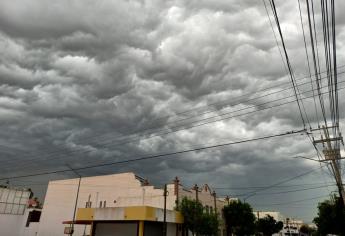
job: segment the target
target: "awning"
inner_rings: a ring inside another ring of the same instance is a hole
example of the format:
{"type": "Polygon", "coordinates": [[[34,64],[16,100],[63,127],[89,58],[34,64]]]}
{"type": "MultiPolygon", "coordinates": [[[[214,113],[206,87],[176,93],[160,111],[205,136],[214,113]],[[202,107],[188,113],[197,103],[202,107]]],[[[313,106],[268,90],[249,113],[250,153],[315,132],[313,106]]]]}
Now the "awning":
{"type": "Polygon", "coordinates": [[[92,221],[90,220],[80,220],[72,221],[74,220],[70,220],[68,221],[64,221],[61,223],[66,224],[71,224],[75,223],[73,224],[78,224],[87,225],[92,223],[92,221]]]}

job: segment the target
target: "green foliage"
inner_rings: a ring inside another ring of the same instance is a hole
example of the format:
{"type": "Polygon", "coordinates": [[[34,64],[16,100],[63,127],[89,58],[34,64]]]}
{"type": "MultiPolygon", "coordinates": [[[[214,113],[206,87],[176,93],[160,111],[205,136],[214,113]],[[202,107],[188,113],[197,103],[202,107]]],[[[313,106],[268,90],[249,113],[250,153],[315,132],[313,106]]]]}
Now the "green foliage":
{"type": "Polygon", "coordinates": [[[191,200],[185,197],[184,197],[178,207],[178,209],[184,217],[184,226],[194,234],[197,233],[203,235],[217,235],[219,223],[217,216],[213,213],[204,212],[204,208],[200,202],[195,200],[191,200]]]}
{"type": "Polygon", "coordinates": [[[268,215],[266,217],[258,219],[256,223],[256,230],[261,233],[265,236],[270,236],[282,230],[283,226],[283,222],[279,221],[278,223],[272,216],[268,215]]]}
{"type": "Polygon", "coordinates": [[[309,226],[304,224],[304,226],[303,224],[300,228],[300,231],[302,234],[309,235],[309,236],[314,234],[316,230],[313,228],[309,227],[309,226]]]}
{"type": "Polygon", "coordinates": [[[224,217],[226,222],[227,232],[228,235],[234,234],[240,236],[248,235],[252,235],[255,231],[255,217],[253,213],[253,211],[251,207],[248,203],[243,203],[240,201],[232,201],[229,205],[225,206],[223,210],[224,217]]]}
{"type": "Polygon", "coordinates": [[[345,213],[342,201],[343,200],[338,197],[334,196],[329,200],[327,200],[318,204],[318,216],[314,218],[313,222],[317,225],[318,229],[317,233],[320,235],[334,234],[341,235],[345,236],[345,213]]]}
{"type": "Polygon", "coordinates": [[[217,217],[216,214],[212,213],[203,213],[201,220],[201,221],[196,232],[202,235],[217,235],[218,232],[219,222],[217,217]]]}

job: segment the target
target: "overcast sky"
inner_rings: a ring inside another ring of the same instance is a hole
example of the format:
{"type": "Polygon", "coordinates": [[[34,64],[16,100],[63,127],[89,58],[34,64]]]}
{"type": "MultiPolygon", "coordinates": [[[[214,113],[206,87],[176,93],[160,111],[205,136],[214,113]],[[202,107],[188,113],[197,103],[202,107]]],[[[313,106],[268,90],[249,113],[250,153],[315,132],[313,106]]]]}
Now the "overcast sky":
{"type": "MultiPolygon", "coordinates": [[[[0,124],[1,178],[66,169],[68,165],[73,168],[128,159],[253,138],[295,130],[301,130],[303,126],[296,102],[276,106],[294,100],[289,78],[284,67],[262,0],[176,0],[164,1],[62,0],[58,1],[36,0],[2,0],[0,4],[0,124]]],[[[279,211],[286,216],[300,218],[310,223],[316,213],[317,202],[335,189],[328,171],[316,162],[291,157],[300,155],[316,158],[316,153],[306,135],[293,135],[137,162],[85,170],[78,172],[85,176],[132,171],[159,186],[179,176],[184,186],[207,183],[222,196],[228,195],[242,198],[257,187],[268,186],[315,169],[311,174],[250,196],[247,200],[255,209],[279,211]],[[308,202],[299,200],[314,198],[308,202]],[[295,190],[310,188],[304,191],[295,190]]],[[[311,96],[307,65],[297,0],[277,0],[276,4],[291,63],[303,97],[311,96]]],[[[42,199],[47,180],[75,177],[72,172],[11,180],[9,184],[31,186],[42,199]]],[[[345,6],[345,2],[337,0],[337,33],[338,65],[344,65],[345,16],[341,13],[345,6]]],[[[303,101],[312,126],[316,128],[317,124],[313,100],[309,98],[303,101]]],[[[318,36],[321,43],[320,12],[317,2],[316,13],[318,36]]],[[[343,118],[343,93],[340,91],[340,111],[343,118]]],[[[305,2],[302,1],[303,20],[307,23],[305,2]]],[[[344,76],[340,74],[338,79],[342,81],[344,76]]]]}

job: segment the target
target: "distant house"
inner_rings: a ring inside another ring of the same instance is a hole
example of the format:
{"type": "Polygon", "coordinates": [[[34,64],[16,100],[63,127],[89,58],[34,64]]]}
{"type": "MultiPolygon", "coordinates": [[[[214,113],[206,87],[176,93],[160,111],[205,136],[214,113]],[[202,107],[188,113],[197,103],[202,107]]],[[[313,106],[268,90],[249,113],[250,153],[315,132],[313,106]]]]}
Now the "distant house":
{"type": "Polygon", "coordinates": [[[257,219],[266,217],[268,215],[272,216],[276,221],[282,221],[284,225],[282,230],[278,233],[274,235],[279,236],[298,236],[300,235],[300,231],[299,231],[304,222],[300,220],[289,218],[284,217],[280,212],[274,211],[254,211],[254,213],[257,219]]]}
{"type": "MultiPolygon", "coordinates": [[[[163,220],[164,212],[164,192],[162,188],[156,188],[149,184],[147,180],[137,176],[133,173],[116,174],[81,178],[79,193],[78,188],[79,178],[55,181],[49,182],[39,229],[39,235],[59,236],[63,233],[67,234],[71,233],[73,223],[74,235],[85,235],[106,236],[104,235],[149,236],[162,235],[163,220]],[[77,194],[78,192],[77,208],[75,222],[73,219],[75,204],[77,194]]],[[[182,235],[181,226],[183,219],[180,213],[175,211],[177,203],[184,197],[194,199],[197,197],[207,210],[216,211],[221,219],[221,210],[226,202],[224,199],[217,199],[207,184],[198,188],[189,189],[184,188],[176,177],[171,184],[167,185],[168,194],[166,198],[166,217],[168,236],[182,235]]],[[[223,224],[220,231],[223,232],[223,224]]]]}

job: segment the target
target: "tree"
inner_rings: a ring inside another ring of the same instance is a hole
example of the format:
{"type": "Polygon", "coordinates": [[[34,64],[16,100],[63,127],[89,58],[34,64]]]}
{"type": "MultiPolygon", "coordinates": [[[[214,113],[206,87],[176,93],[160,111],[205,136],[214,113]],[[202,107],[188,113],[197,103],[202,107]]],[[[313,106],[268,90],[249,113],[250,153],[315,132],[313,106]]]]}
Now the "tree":
{"type": "Polygon", "coordinates": [[[342,200],[341,198],[334,196],[332,196],[330,200],[327,200],[318,204],[318,216],[314,218],[314,222],[317,226],[318,228],[317,233],[320,235],[334,234],[341,235],[345,236],[345,213],[342,200]]]}
{"type": "Polygon", "coordinates": [[[200,224],[198,225],[197,229],[197,233],[201,234],[202,235],[209,235],[209,236],[213,235],[217,235],[219,228],[219,222],[216,214],[212,213],[206,213],[208,212],[204,213],[203,213],[200,224]]]}
{"type": "Polygon", "coordinates": [[[206,235],[217,235],[219,223],[218,219],[216,214],[204,211],[204,207],[202,205],[199,201],[189,199],[184,197],[178,207],[178,209],[184,217],[184,225],[187,229],[191,231],[193,235],[197,234],[206,235]]]}
{"type": "Polygon", "coordinates": [[[315,229],[305,224],[303,224],[300,228],[300,233],[303,235],[308,235],[310,236],[314,234],[315,233],[315,229]]]}
{"type": "Polygon", "coordinates": [[[279,221],[277,222],[272,216],[268,215],[266,217],[258,219],[256,223],[256,230],[261,233],[265,236],[270,236],[282,230],[283,226],[283,222],[279,221]]]}
{"type": "Polygon", "coordinates": [[[232,201],[229,205],[225,206],[223,210],[223,214],[225,219],[227,231],[227,236],[234,234],[240,236],[248,235],[252,235],[255,231],[255,217],[253,213],[253,211],[251,207],[248,203],[243,203],[240,201],[232,201]]]}

